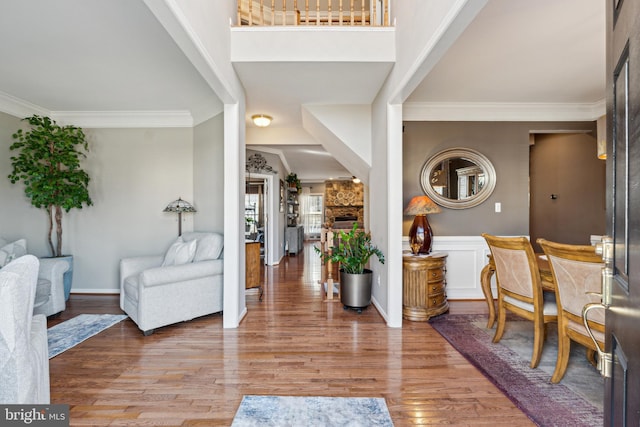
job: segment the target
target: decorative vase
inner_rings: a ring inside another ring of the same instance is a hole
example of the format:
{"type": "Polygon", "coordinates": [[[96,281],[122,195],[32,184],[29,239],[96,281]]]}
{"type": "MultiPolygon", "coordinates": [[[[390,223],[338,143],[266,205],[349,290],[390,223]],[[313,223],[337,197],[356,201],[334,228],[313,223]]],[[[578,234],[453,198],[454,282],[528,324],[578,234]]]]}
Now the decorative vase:
{"type": "Polygon", "coordinates": [[[410,245],[413,253],[417,255],[418,253],[423,254],[427,254],[431,253],[433,233],[429,223],[425,214],[420,214],[415,216],[413,223],[409,231],[409,235],[410,245]],[[414,246],[418,248],[416,252],[414,246]]]}
{"type": "Polygon", "coordinates": [[[372,283],[372,271],[366,268],[362,274],[355,274],[347,273],[342,270],[340,272],[341,301],[345,308],[354,308],[360,311],[371,303],[372,283]]]}

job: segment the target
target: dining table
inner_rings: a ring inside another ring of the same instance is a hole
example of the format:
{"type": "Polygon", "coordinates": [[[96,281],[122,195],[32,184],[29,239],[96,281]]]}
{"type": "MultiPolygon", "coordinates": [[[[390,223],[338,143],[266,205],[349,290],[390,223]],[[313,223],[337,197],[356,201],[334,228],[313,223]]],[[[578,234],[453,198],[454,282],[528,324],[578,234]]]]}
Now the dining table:
{"type": "MultiPolygon", "coordinates": [[[[496,311],[491,286],[491,279],[495,272],[495,263],[491,254],[488,254],[488,262],[482,270],[481,273],[481,287],[487,303],[489,314],[487,328],[492,328],[496,320],[496,311]]],[[[542,291],[555,292],[556,287],[549,261],[545,254],[537,253],[536,258],[541,279],[542,291]]]]}

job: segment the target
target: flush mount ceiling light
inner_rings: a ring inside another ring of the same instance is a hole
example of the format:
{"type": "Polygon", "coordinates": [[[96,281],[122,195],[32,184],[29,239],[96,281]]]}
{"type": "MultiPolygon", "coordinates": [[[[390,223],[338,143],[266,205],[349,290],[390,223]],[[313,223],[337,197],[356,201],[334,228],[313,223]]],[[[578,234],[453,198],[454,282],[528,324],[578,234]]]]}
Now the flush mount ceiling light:
{"type": "Polygon", "coordinates": [[[267,115],[261,114],[251,116],[252,120],[256,126],[261,127],[265,127],[269,126],[272,120],[272,117],[267,115]]]}
{"type": "Polygon", "coordinates": [[[352,176],[352,180],[354,184],[355,183],[357,184],[361,182],[361,180],[355,176],[352,176]]]}

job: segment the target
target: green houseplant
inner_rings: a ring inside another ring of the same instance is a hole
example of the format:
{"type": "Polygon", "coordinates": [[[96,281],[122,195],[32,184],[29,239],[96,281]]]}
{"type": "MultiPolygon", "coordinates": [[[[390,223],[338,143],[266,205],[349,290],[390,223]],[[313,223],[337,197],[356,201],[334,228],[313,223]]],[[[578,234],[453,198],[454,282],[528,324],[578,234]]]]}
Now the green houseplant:
{"type": "Polygon", "coordinates": [[[315,250],[325,262],[330,261],[340,266],[341,301],[346,308],[356,308],[360,313],[363,307],[369,306],[371,299],[372,271],[365,268],[371,257],[375,255],[380,263],[384,264],[384,255],[371,241],[371,234],[357,228],[359,224],[355,223],[349,232],[339,231],[339,244],[326,253],[315,246],[315,250]]]}
{"type": "MultiPolygon", "coordinates": [[[[46,210],[48,218],[48,243],[52,257],[62,257],[62,220],[63,210],[67,212],[73,208],[82,209],[83,205],[93,205],[88,191],[89,175],[80,166],[80,161],[88,150],[88,144],[83,129],[73,126],[61,126],[48,117],[35,115],[22,119],[30,125],[30,130],[19,129],[12,136],[14,142],[10,147],[11,151],[15,150],[19,153],[11,158],[13,170],[8,176],[12,184],[23,180],[25,187],[25,193],[34,207],[46,210]],[[53,235],[55,227],[56,243],[54,246],[53,235]]],[[[67,283],[65,283],[65,294],[68,299],[67,283]]],[[[69,276],[69,292],[71,285],[69,276]]]]}
{"type": "Polygon", "coordinates": [[[296,173],[291,172],[287,175],[286,180],[290,187],[295,187],[299,192],[301,189],[301,183],[299,179],[298,178],[296,173]]]}

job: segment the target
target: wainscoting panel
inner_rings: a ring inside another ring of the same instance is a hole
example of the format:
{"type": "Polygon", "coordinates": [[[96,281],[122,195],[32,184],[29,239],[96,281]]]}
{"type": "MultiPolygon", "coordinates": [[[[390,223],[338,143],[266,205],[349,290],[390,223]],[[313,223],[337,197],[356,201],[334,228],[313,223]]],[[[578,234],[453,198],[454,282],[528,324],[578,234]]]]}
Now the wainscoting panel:
{"type": "MultiPolygon", "coordinates": [[[[487,264],[489,251],[486,241],[480,236],[434,236],[432,250],[436,252],[443,252],[448,253],[446,279],[447,298],[451,300],[460,299],[485,299],[480,284],[480,275],[483,267],[487,264]]],[[[403,250],[410,251],[408,236],[403,236],[403,250]]],[[[493,295],[496,296],[495,285],[495,278],[492,278],[493,295]]]]}

